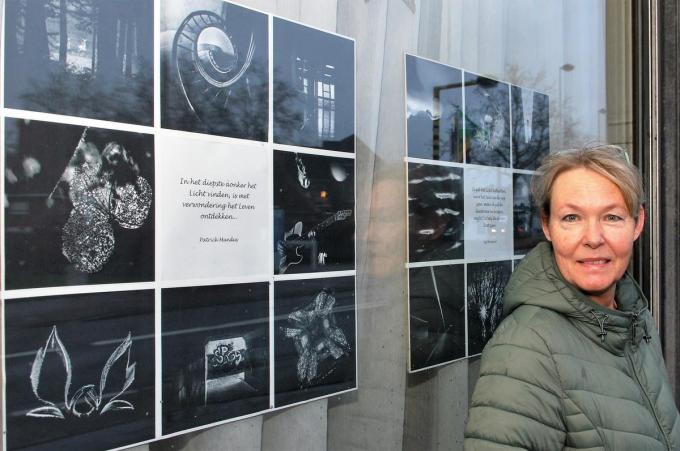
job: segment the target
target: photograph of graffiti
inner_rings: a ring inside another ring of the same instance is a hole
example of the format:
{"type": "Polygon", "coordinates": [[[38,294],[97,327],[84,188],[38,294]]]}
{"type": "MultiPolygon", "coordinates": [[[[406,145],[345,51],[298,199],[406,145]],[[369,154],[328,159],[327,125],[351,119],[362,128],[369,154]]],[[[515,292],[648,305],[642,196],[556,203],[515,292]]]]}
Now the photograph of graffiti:
{"type": "Polygon", "coordinates": [[[153,124],[153,0],[7,0],[5,10],[5,107],[147,125],[153,124]]]}
{"type": "Polygon", "coordinates": [[[411,55],[406,55],[407,137],[407,153],[409,157],[458,162],[463,162],[463,125],[462,72],[458,69],[411,55]]]}
{"type": "Polygon", "coordinates": [[[268,19],[266,15],[234,4],[217,0],[201,0],[195,1],[163,0],[161,10],[161,127],[267,142],[269,111],[268,19]]]}
{"type": "Polygon", "coordinates": [[[408,206],[409,262],[415,262],[460,259],[464,257],[464,227],[463,168],[410,163],[408,163],[408,206]]]}
{"type": "Polygon", "coordinates": [[[154,279],[154,143],[152,135],[35,121],[8,118],[5,123],[5,230],[6,243],[5,256],[7,289],[73,285],[149,281],[154,279]]]}
{"type": "Polygon", "coordinates": [[[500,167],[510,167],[510,125],[509,84],[471,73],[465,72],[464,77],[465,91],[466,163],[500,167]]]}
{"type": "Polygon", "coordinates": [[[274,151],[274,274],[346,270],[354,269],[355,242],[354,187],[354,160],[350,159],[281,151],[274,151]]]}
{"type": "Polygon", "coordinates": [[[410,371],[420,370],[465,357],[465,299],[464,264],[413,268],[409,269],[409,299],[410,371]]]}
{"type": "Polygon", "coordinates": [[[350,389],[356,388],[355,277],[341,277],[275,282],[275,327],[275,406],[279,407],[350,389]]]}
{"type": "Polygon", "coordinates": [[[274,17],[273,28],[273,53],[274,139],[274,143],[348,152],[354,152],[354,79],[355,73],[354,44],[352,40],[274,17]]]}
{"type": "Polygon", "coordinates": [[[513,131],[513,168],[531,170],[536,170],[545,156],[550,152],[549,105],[549,97],[544,94],[528,89],[512,85],[511,92],[513,131]]]}
{"type": "Polygon", "coordinates": [[[531,174],[513,174],[513,225],[514,255],[523,255],[527,253],[541,241],[544,239],[541,223],[539,208],[535,205],[530,186],[531,174]]]}
{"type": "Polygon", "coordinates": [[[468,355],[472,356],[481,353],[483,349],[502,319],[504,288],[509,280],[512,270],[512,261],[498,261],[492,262],[471,263],[467,265],[467,310],[468,332],[468,355]]]}
{"type": "Polygon", "coordinates": [[[173,288],[162,289],[162,333],[163,435],[269,409],[269,284],[265,282],[228,285],[173,288]]]}
{"type": "Polygon", "coordinates": [[[155,397],[154,382],[154,290],[67,295],[9,300],[5,302],[5,341],[7,447],[13,449],[48,450],[63,449],[93,450],[113,448],[154,438],[155,397]]]}

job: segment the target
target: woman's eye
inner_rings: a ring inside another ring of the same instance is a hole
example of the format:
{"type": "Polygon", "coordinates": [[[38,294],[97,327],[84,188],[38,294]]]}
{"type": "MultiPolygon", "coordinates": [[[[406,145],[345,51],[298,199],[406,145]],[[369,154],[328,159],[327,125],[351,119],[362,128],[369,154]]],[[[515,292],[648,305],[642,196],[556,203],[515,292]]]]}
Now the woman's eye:
{"type": "Polygon", "coordinates": [[[623,219],[623,218],[617,215],[612,214],[608,214],[607,216],[606,214],[606,220],[610,222],[615,222],[622,221],[623,219]]]}
{"type": "Polygon", "coordinates": [[[563,221],[568,222],[573,222],[577,221],[578,218],[577,215],[573,214],[568,214],[563,217],[563,221]]]}

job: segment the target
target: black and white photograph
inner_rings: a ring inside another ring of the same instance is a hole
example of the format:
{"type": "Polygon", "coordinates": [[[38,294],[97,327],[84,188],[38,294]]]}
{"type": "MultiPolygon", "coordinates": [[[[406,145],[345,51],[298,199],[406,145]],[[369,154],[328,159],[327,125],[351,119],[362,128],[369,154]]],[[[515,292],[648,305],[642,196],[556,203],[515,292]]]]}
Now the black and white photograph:
{"type": "Polygon", "coordinates": [[[354,79],[355,73],[354,44],[352,40],[274,17],[273,22],[273,73],[274,143],[354,153],[355,132],[354,127],[354,79]]]}
{"type": "Polygon", "coordinates": [[[462,70],[407,54],[406,58],[407,134],[407,153],[408,157],[457,162],[463,162],[463,125],[462,70]]]}
{"type": "Polygon", "coordinates": [[[345,270],[354,270],[355,249],[354,159],[322,156],[294,152],[274,151],[274,274],[283,274],[345,270]]]}
{"type": "Polygon", "coordinates": [[[50,451],[56,449],[97,450],[114,448],[153,439],[155,410],[154,290],[65,295],[5,300],[5,344],[7,449],[12,450],[50,451]]]}
{"type": "Polygon", "coordinates": [[[154,27],[153,0],[7,0],[5,10],[5,107],[145,125],[153,125],[153,39],[154,27]]]}
{"type": "Polygon", "coordinates": [[[269,76],[268,21],[267,15],[222,0],[163,0],[161,10],[161,125],[166,128],[252,140],[267,141],[269,124],[269,76]]]}
{"type": "Polygon", "coordinates": [[[534,201],[531,191],[530,184],[532,175],[528,174],[513,174],[513,231],[514,255],[523,255],[527,253],[541,241],[544,239],[539,210],[534,201]]]}
{"type": "Polygon", "coordinates": [[[162,333],[163,435],[269,409],[269,283],[262,282],[227,285],[172,288],[162,289],[162,333]]]}
{"type": "Polygon", "coordinates": [[[502,167],[510,167],[510,93],[509,84],[471,73],[465,72],[464,78],[465,90],[466,163],[489,166],[502,167]]]}
{"type": "Polygon", "coordinates": [[[355,277],[316,279],[275,282],[274,294],[275,322],[275,362],[274,366],[275,386],[275,406],[279,407],[351,389],[356,388],[356,322],[355,277]]]}
{"type": "Polygon", "coordinates": [[[503,310],[503,300],[504,290],[512,272],[512,261],[503,261],[472,263],[467,265],[467,313],[468,335],[468,355],[472,356],[481,353],[484,347],[501,321],[503,310]]]}
{"type": "Polygon", "coordinates": [[[408,206],[409,262],[417,262],[460,259],[464,257],[464,223],[463,168],[411,163],[408,163],[408,206]]]}
{"type": "Polygon", "coordinates": [[[409,268],[409,325],[410,371],[417,371],[465,357],[465,295],[464,264],[409,268]]]}
{"type": "Polygon", "coordinates": [[[513,134],[513,169],[536,170],[545,156],[550,152],[549,105],[549,96],[529,89],[516,86],[511,86],[513,134]]]}
{"type": "Polygon", "coordinates": [[[151,135],[88,127],[7,118],[5,124],[5,238],[6,288],[11,289],[150,281],[154,280],[154,141],[151,135]]]}

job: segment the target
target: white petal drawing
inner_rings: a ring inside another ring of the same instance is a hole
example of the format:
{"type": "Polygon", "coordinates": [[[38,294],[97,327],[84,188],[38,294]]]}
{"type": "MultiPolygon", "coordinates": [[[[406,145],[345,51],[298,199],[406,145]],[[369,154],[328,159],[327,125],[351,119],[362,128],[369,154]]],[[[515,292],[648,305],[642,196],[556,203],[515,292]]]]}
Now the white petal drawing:
{"type": "MultiPolygon", "coordinates": [[[[64,367],[66,377],[64,391],[64,401],[67,407],[70,408],[69,399],[69,392],[71,383],[72,371],[71,361],[68,353],[58,335],[56,326],[53,326],[52,330],[47,340],[44,348],[41,347],[36,353],[34,361],[32,365],[30,377],[32,390],[37,399],[49,406],[57,408],[54,402],[42,398],[39,393],[40,381],[42,368],[47,352],[56,352],[60,359],[64,367]]],[[[49,416],[49,412],[55,413],[50,409],[43,411],[39,409],[35,409],[28,413],[40,414],[40,416],[49,416]]],[[[63,418],[63,415],[56,415],[57,418],[63,418]]]]}
{"type": "Polygon", "coordinates": [[[132,341],[130,332],[126,338],[110,356],[102,370],[100,381],[100,391],[97,406],[101,405],[107,380],[109,373],[119,359],[126,354],[125,371],[125,377],[123,386],[108,402],[102,409],[100,413],[102,414],[108,411],[134,409],[133,405],[127,401],[117,400],[131,385],[134,381],[135,377],[135,371],[136,363],[130,364],[130,350],[132,341]]]}

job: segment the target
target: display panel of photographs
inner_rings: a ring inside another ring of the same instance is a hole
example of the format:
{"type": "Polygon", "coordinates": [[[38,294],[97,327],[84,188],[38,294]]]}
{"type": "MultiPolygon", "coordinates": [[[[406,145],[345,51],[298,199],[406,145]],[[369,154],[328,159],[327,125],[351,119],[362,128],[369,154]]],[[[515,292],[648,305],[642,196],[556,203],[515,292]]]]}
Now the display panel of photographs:
{"type": "Polygon", "coordinates": [[[407,155],[414,158],[458,162],[463,162],[463,98],[462,71],[443,64],[406,54],[405,58],[406,72],[406,89],[407,155]]]}
{"type": "Polygon", "coordinates": [[[275,406],[280,407],[354,389],[357,385],[356,320],[355,276],[298,280],[276,281],[274,288],[274,307],[275,311],[274,334],[274,372],[275,406]]]}
{"type": "Polygon", "coordinates": [[[268,15],[220,0],[201,0],[188,2],[184,0],[161,0],[161,121],[162,127],[260,141],[268,141],[269,117],[269,76],[268,15]]]}
{"type": "Polygon", "coordinates": [[[162,429],[164,435],[199,426],[266,410],[270,407],[269,326],[269,282],[209,286],[162,289],[162,346],[163,416],[162,429]]]}
{"type": "Polygon", "coordinates": [[[276,144],[281,144],[354,153],[355,147],[355,101],[354,40],[324,32],[296,23],[273,17],[273,139],[276,144]]]}
{"type": "Polygon", "coordinates": [[[408,163],[408,238],[409,262],[420,262],[462,259],[464,255],[464,202],[463,198],[464,168],[417,163],[408,163]]]}
{"type": "Polygon", "coordinates": [[[4,225],[6,290],[30,288],[154,281],[154,135],[7,117],[5,123],[4,225]]]}
{"type": "Polygon", "coordinates": [[[501,321],[503,314],[503,301],[504,291],[513,270],[513,263],[511,259],[503,261],[468,263],[466,279],[467,301],[467,332],[468,356],[473,356],[481,353],[484,347],[501,321]]]}
{"type": "Polygon", "coordinates": [[[355,252],[355,232],[354,159],[349,158],[274,150],[274,274],[285,274],[354,270],[355,252]]]}
{"type": "Polygon", "coordinates": [[[511,86],[512,119],[513,125],[512,131],[513,141],[513,169],[536,170],[543,159],[550,152],[549,105],[548,95],[517,86],[511,86]]]}
{"type": "Polygon", "coordinates": [[[88,450],[108,449],[153,439],[155,435],[155,357],[154,334],[154,290],[61,295],[5,300],[5,345],[4,364],[6,376],[5,390],[6,449],[39,450],[69,449],[88,450]]]}
{"type": "Polygon", "coordinates": [[[511,164],[510,99],[510,86],[506,83],[469,72],[464,72],[465,108],[465,150],[466,154],[465,163],[472,164],[509,168],[511,164]]]}
{"type": "Polygon", "coordinates": [[[5,107],[11,108],[152,126],[153,120],[153,64],[154,0],[6,0],[5,5],[5,107]]]}

